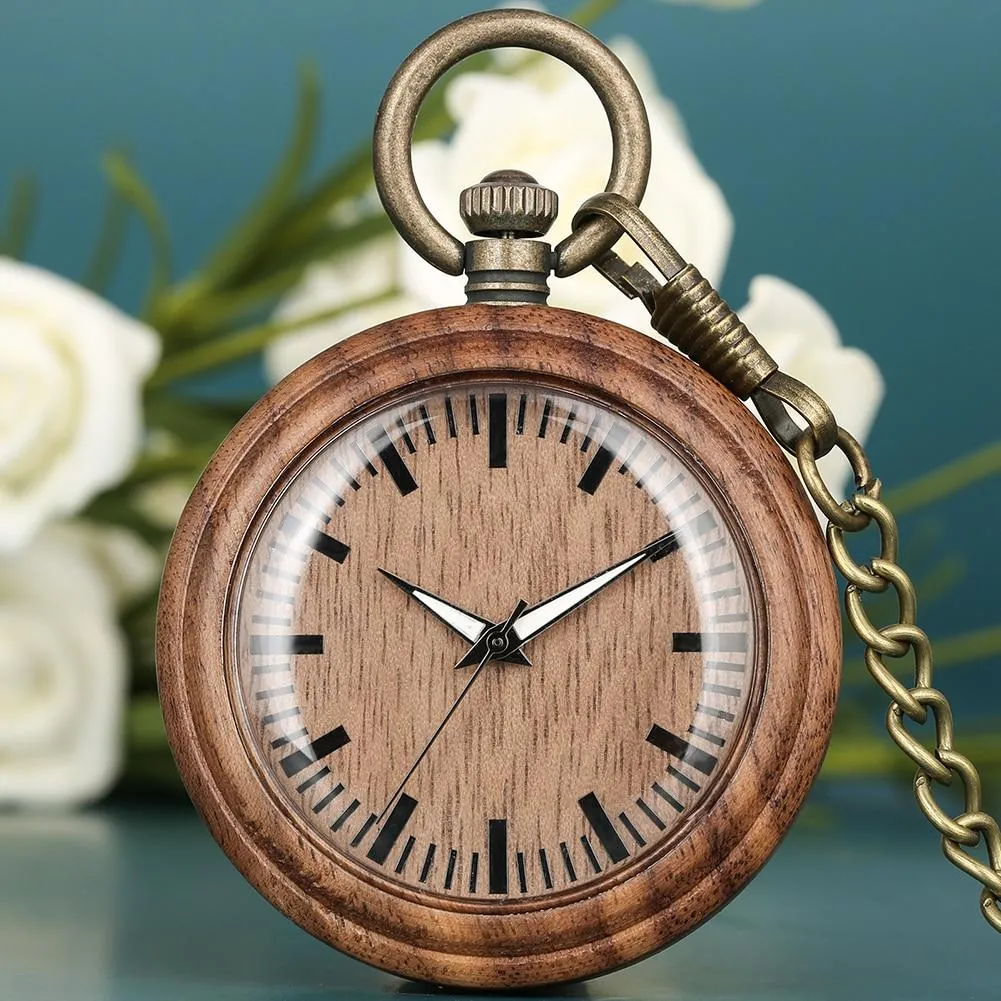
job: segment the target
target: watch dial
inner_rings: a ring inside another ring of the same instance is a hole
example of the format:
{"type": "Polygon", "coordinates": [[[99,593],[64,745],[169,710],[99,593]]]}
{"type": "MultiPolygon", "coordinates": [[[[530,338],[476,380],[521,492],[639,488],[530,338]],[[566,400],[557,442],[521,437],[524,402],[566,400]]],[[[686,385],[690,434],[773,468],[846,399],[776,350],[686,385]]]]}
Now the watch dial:
{"type": "Polygon", "coordinates": [[[371,414],[331,437],[279,485],[278,499],[246,541],[229,634],[232,685],[245,713],[245,735],[271,788],[324,843],[392,883],[485,906],[544,898],[619,876],[674,839],[725,782],[755,685],[757,596],[750,566],[718,495],[683,449],[623,413],[535,383],[463,382],[415,396],[371,414]]]}

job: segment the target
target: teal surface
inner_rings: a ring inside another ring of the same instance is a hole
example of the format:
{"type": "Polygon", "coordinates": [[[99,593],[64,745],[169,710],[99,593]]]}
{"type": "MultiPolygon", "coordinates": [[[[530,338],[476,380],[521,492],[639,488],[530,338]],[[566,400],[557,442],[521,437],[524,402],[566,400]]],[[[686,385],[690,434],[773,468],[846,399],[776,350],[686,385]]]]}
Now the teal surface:
{"type": "MultiPolygon", "coordinates": [[[[261,899],[228,863],[191,810],[122,808],[72,817],[0,817],[0,998],[21,1001],[340,1001],[408,996],[446,1001],[451,991],[402,981],[344,957],[309,937],[261,899]]],[[[940,855],[934,836],[919,824],[909,799],[882,788],[858,791],[837,806],[837,820],[822,823],[817,799],[760,876],[726,909],[680,943],[631,968],[588,983],[520,997],[686,1001],[994,1001],[1001,992],[1001,955],[995,935],[977,914],[975,885],[955,873],[940,855]]]]}

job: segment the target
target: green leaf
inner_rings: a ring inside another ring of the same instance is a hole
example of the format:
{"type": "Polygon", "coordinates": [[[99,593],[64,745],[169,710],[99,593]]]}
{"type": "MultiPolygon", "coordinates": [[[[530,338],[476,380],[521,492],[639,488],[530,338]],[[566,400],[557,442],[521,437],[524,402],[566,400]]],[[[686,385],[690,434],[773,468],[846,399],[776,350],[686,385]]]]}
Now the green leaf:
{"type": "Polygon", "coordinates": [[[128,213],[128,204],[119,189],[112,186],[108,191],[99,236],[90,260],[84,272],[83,284],[96,293],[103,294],[107,289],[120,260],[125,238],[128,213]]]}
{"type": "Polygon", "coordinates": [[[271,238],[277,221],[285,211],[299,184],[311,157],[317,132],[320,106],[320,86],[316,69],[310,64],[304,64],[300,70],[299,91],[295,123],[291,140],[277,170],[261,196],[245,217],[226,238],[187,289],[182,288],[177,294],[185,312],[196,309],[199,298],[207,292],[227,285],[261,249],[271,238]]]}
{"type": "Polygon", "coordinates": [[[162,362],[147,383],[148,387],[155,389],[175,381],[226,365],[260,351],[277,336],[332,319],[348,311],[382,301],[395,293],[391,291],[363,298],[295,320],[271,321],[197,345],[162,362]]]}
{"type": "Polygon", "coordinates": [[[148,396],[144,409],[146,425],[151,428],[167,431],[176,437],[182,445],[191,445],[200,448],[214,448],[225,436],[246,411],[247,407],[212,401],[181,399],[171,394],[155,393],[148,396]]]}
{"type": "Polygon", "coordinates": [[[970,486],[1001,473],[1001,440],[987,445],[971,454],[950,462],[897,488],[883,492],[883,501],[898,515],[922,508],[953,495],[970,486]]]}
{"type": "Polygon", "coordinates": [[[22,259],[37,215],[38,199],[38,187],[36,178],[32,175],[25,173],[14,178],[9,198],[3,234],[0,237],[0,253],[15,259],[22,259]]]}
{"type": "Polygon", "coordinates": [[[137,213],[144,223],[151,241],[153,256],[152,274],[146,309],[147,315],[151,312],[158,297],[169,284],[172,270],[169,231],[163,214],[157,201],[130,161],[122,151],[112,150],[105,154],[102,162],[111,187],[121,199],[137,213]]]}

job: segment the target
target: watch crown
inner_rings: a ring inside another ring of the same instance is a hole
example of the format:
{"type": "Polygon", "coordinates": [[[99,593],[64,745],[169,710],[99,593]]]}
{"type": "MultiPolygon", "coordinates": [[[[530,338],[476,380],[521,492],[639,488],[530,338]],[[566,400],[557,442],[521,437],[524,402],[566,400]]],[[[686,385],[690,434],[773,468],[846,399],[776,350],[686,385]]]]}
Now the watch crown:
{"type": "Polygon", "coordinates": [[[480,183],[464,189],[460,195],[460,215],[472,234],[477,236],[527,238],[544,236],[555,219],[558,211],[558,198],[555,192],[542,186],[527,173],[516,170],[498,170],[487,175],[480,183]]]}

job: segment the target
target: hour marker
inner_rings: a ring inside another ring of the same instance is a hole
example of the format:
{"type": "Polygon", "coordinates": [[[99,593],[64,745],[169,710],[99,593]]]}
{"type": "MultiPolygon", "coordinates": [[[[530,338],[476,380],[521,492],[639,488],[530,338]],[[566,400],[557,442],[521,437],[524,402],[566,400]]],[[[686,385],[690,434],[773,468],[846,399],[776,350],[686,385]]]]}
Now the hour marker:
{"type": "Polygon", "coordinates": [[[730,697],[739,697],[741,693],[740,689],[736,687],[707,682],[703,684],[702,689],[705,692],[718,694],[730,697]]]}
{"type": "Polygon", "coordinates": [[[291,596],[279,594],[268,590],[257,590],[257,596],[263,600],[289,604],[294,604],[295,598],[291,596]]]}
{"type": "Polygon", "coordinates": [[[298,585],[301,581],[300,576],[268,564],[262,568],[262,572],[267,574],[298,585]]]}
{"type": "Polygon", "coordinates": [[[521,852],[517,852],[516,857],[516,863],[518,876],[519,888],[520,892],[524,894],[527,893],[527,879],[524,854],[521,852]]]}
{"type": "Polygon", "coordinates": [[[368,859],[379,864],[384,864],[419,802],[405,794],[402,794],[387,818],[367,855],[368,859]]]}
{"type": "Polygon", "coordinates": [[[436,438],[432,426],[429,414],[426,405],[422,404],[417,408],[423,425],[429,446],[436,444],[436,438]]]}
{"type": "Polygon", "coordinates": [[[489,468],[505,468],[507,464],[507,395],[502,393],[490,393],[489,398],[488,420],[489,424],[489,468]]]}
{"type": "Polygon", "coordinates": [[[629,853],[614,827],[613,823],[598,799],[595,793],[591,792],[579,799],[579,805],[605,851],[613,863],[621,862],[628,857],[629,853]]]}
{"type": "Polygon", "coordinates": [[[471,894],[477,892],[478,873],[479,861],[479,852],[473,852],[471,857],[470,868],[470,873],[468,885],[468,889],[471,894]]]}
{"type": "Polygon", "coordinates": [[[436,843],[431,843],[429,847],[420,871],[419,881],[423,883],[427,881],[433,864],[436,852],[436,843]]]}
{"type": "Polygon", "coordinates": [[[476,398],[474,394],[469,394],[468,400],[471,429],[474,435],[479,435],[479,418],[476,398]]]}
{"type": "Polygon", "coordinates": [[[253,665],[252,670],[252,674],[279,673],[286,673],[290,672],[290,666],[288,661],[283,662],[264,662],[253,665]]]}
{"type": "Polygon", "coordinates": [[[595,433],[599,425],[599,418],[596,413],[581,444],[580,449],[581,452],[587,452],[594,439],[595,433]]]}
{"type": "Polygon", "coordinates": [[[675,758],[688,764],[705,775],[709,775],[718,763],[716,757],[696,747],[678,736],[654,723],[646,739],[649,743],[675,758]]]}
{"type": "Polygon", "coordinates": [[[317,552],[329,558],[338,563],[343,563],[350,551],[350,547],[336,539],[322,532],[316,532],[308,541],[309,546],[317,552]]]}
{"type": "Polygon", "coordinates": [[[280,697],[294,694],[294,685],[286,685],[278,688],[258,691],[255,696],[257,700],[262,700],[280,697]]]}
{"type": "Polygon", "coordinates": [[[270,745],[272,749],[276,749],[308,735],[308,731],[304,728],[287,733],[271,741],[270,745]]]}
{"type": "Polygon", "coordinates": [[[364,823],[362,827],[351,841],[351,847],[358,847],[368,832],[376,822],[377,818],[375,814],[370,814],[364,823]]]}
{"type": "Polygon", "coordinates": [[[749,612],[737,612],[735,613],[727,613],[714,616],[713,621],[717,623],[722,623],[748,621],[749,617],[749,612]]]}
{"type": "Polygon", "coordinates": [[[586,835],[581,837],[581,843],[592,867],[593,871],[597,874],[601,872],[601,867],[595,854],[592,845],[586,835]]]}
{"type": "Polygon", "coordinates": [[[666,461],[665,456],[659,455],[643,475],[636,482],[636,487],[641,488],[645,488],[648,478],[654,475],[666,461]]]}
{"type": "Polygon", "coordinates": [[[659,830],[664,830],[666,826],[663,821],[642,798],[636,799],[636,804],[644,814],[654,825],[659,830]]]}
{"type": "Polygon", "coordinates": [[[593,496],[611,466],[628,433],[627,429],[621,425],[614,424],[599,447],[580,480],[577,487],[587,493],[593,496]]]}
{"type": "Polygon", "coordinates": [[[350,742],[350,738],[343,726],[339,726],[323,735],[304,747],[293,752],[282,759],[281,765],[287,777],[292,777],[315,761],[321,760],[350,742]]]}
{"type": "Polygon", "coordinates": [[[280,654],[284,653],[301,654],[323,654],[323,636],[312,634],[252,634],[250,638],[250,654],[280,654]]]}
{"type": "Polygon", "coordinates": [[[705,670],[718,670],[736,672],[744,672],[746,667],[745,663],[733,663],[721,661],[709,661],[704,664],[705,670]]]}
{"type": "Polygon", "coordinates": [[[321,478],[318,476],[312,476],[310,482],[315,486],[323,493],[335,501],[337,506],[343,506],[345,502],[342,496],[321,478]]]}
{"type": "Polygon", "coordinates": [[[684,501],[678,504],[674,512],[679,513],[688,507],[692,506],[700,500],[702,495],[696,492],[690,496],[684,501]]]}
{"type": "Polygon", "coordinates": [[[404,443],[409,453],[416,454],[416,448],[405,423],[401,417],[397,417],[395,422],[397,427],[400,432],[400,438],[404,443]]]}
{"type": "Polygon", "coordinates": [[[705,596],[705,600],[710,601],[717,600],[721,600],[726,598],[740,596],[741,590],[738,586],[724,589],[711,592],[705,596]]]}
{"type": "Polygon", "coordinates": [[[257,615],[252,615],[251,620],[252,624],[273,625],[290,628],[292,624],[291,618],[279,616],[257,615]]]}
{"type": "Polygon", "coordinates": [[[449,855],[449,859],[447,865],[444,883],[444,889],[449,890],[452,888],[457,861],[457,850],[451,849],[449,855]]]}
{"type": "Polygon", "coordinates": [[[700,652],[704,650],[715,652],[746,652],[747,646],[747,633],[718,632],[712,633],[676,632],[673,635],[673,651],[678,652],[700,652]]]}
{"type": "Polygon", "coordinates": [[[292,718],[300,715],[301,711],[299,707],[295,706],[290,708],[281,710],[270,714],[265,715],[262,719],[262,725],[269,725],[282,720],[292,718]]]}
{"type": "Polygon", "coordinates": [[[704,579],[723,574],[735,569],[733,562],[727,562],[711,567],[699,575],[697,579],[704,579]]]}
{"type": "Polygon", "coordinates": [[[318,814],[343,792],[344,788],[342,784],[338,783],[334,788],[320,799],[313,807],[313,812],[318,814]]]}
{"type": "Polygon", "coordinates": [[[330,774],[329,768],[324,766],[311,776],[306,779],[295,788],[298,793],[304,793],[314,785],[330,774]]]}
{"type": "Polygon", "coordinates": [[[410,835],[394,869],[395,874],[402,874],[403,871],[410,856],[416,841],[416,836],[410,835]]]}
{"type": "Polygon", "coordinates": [[[508,894],[508,866],[507,823],[506,819],[489,820],[488,855],[489,883],[489,893],[494,894],[508,894]]]}
{"type": "Polygon", "coordinates": [[[571,409],[568,414],[566,422],[560,436],[560,443],[565,444],[569,438],[572,429],[577,417],[576,409],[571,409]]]}
{"type": "Polygon", "coordinates": [[[618,469],[618,474],[624,474],[631,471],[633,463],[646,444],[641,437],[634,445],[626,458],[621,464],[618,469]]]}
{"type": "Polygon", "coordinates": [[[687,732],[717,746],[722,747],[725,745],[725,739],[702,729],[690,725],[687,732]]]}
{"type": "MultiPolygon", "coordinates": [[[[331,457],[330,462],[338,474],[341,479],[348,483],[352,490],[356,491],[360,490],[360,484],[354,476],[335,458],[331,457]]],[[[329,521],[329,517],[325,520],[329,521]]]]}
{"type": "Polygon", "coordinates": [[[696,708],[696,712],[715,718],[723,720],[727,722],[733,722],[735,718],[733,713],[715,707],[707,706],[701,703],[697,703],[696,708]]]}
{"type": "Polygon", "coordinates": [[[637,844],[638,846],[643,847],[646,845],[646,841],[632,823],[628,816],[624,812],[619,814],[619,821],[637,844]]]}
{"type": "Polygon", "coordinates": [[[717,522],[712,512],[708,511],[701,513],[693,519],[685,523],[678,533],[691,534],[699,538],[707,534],[717,527],[717,522]]]}
{"type": "MultiPolygon", "coordinates": [[[[684,808],[682,804],[672,795],[668,792],[658,783],[656,781],[651,785],[655,793],[672,807],[676,812],[682,812],[684,808]]],[[[699,791],[697,785],[695,791],[699,791]]]]}
{"type": "Polygon", "coordinates": [[[452,402],[450,397],[445,397],[444,403],[448,433],[449,437],[453,439],[457,437],[457,431],[452,402]]]}
{"type": "Polygon", "coordinates": [[[516,425],[516,435],[522,435],[524,431],[526,409],[527,403],[527,395],[523,393],[520,397],[516,425]]]}
{"type": "Polygon", "coordinates": [[[539,438],[545,438],[547,432],[548,424],[552,409],[552,401],[549,399],[545,399],[538,435],[539,438]]]}
{"type": "Polygon", "coordinates": [[[699,792],[701,788],[700,784],[684,774],[672,765],[668,765],[667,770],[668,774],[677,780],[682,784],[694,792],[699,792]]]}
{"type": "MultiPolygon", "coordinates": [[[[313,550],[339,563],[343,563],[350,550],[347,545],[319,531],[310,532],[308,537],[303,540],[313,550]]],[[[282,532],[287,535],[297,536],[302,528],[302,522],[293,515],[287,514],[283,520],[281,527],[282,532]]]]}
{"type": "MultiPolygon", "coordinates": [[[[651,496],[651,502],[658,503],[684,479],[683,474],[679,473],[660,488],[657,493],[651,496]]],[[[680,511],[686,504],[673,509],[673,513],[680,511]]]]}
{"type": "Polygon", "coordinates": [[[554,885],[550,869],[546,852],[544,848],[540,848],[539,851],[540,866],[542,871],[544,883],[547,889],[552,889],[554,885]]]}
{"type": "Polygon", "coordinates": [[[355,441],[352,445],[353,450],[370,476],[375,477],[377,474],[377,469],[359,445],[355,441]]]}
{"type": "Polygon", "coordinates": [[[347,821],[357,809],[360,804],[358,800],[354,799],[344,810],[338,818],[330,825],[330,829],[335,832],[339,830],[347,821]]]}
{"type": "Polygon", "coordinates": [[[399,452],[385,431],[381,429],[372,436],[372,440],[385,467],[387,472],[393,480],[399,491],[404,496],[417,489],[417,483],[401,457],[399,452]]]}
{"type": "Polygon", "coordinates": [[[577,874],[567,846],[566,842],[560,842],[560,848],[563,862],[568,878],[574,883],[577,879],[577,874]]]}

